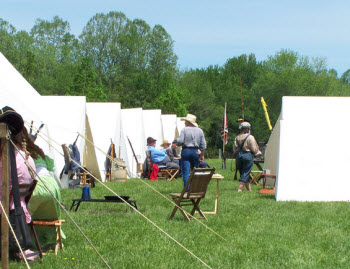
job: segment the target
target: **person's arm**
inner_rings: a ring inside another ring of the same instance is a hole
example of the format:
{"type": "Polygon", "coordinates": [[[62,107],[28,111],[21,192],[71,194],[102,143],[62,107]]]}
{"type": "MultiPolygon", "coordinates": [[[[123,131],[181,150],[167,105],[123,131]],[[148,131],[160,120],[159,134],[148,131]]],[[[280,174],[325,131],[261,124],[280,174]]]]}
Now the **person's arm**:
{"type": "Polygon", "coordinates": [[[247,140],[248,144],[249,145],[247,145],[251,152],[251,153],[255,155],[256,154],[260,152],[261,153],[259,150],[259,147],[254,137],[255,136],[250,135],[247,140]]]}
{"type": "Polygon", "coordinates": [[[182,146],[184,143],[184,129],[182,129],[180,135],[177,139],[177,144],[178,146],[182,146]]]}
{"type": "Polygon", "coordinates": [[[202,162],[204,160],[204,156],[205,150],[201,150],[201,152],[199,156],[199,162],[202,162]]]}
{"type": "Polygon", "coordinates": [[[206,142],[203,131],[201,130],[202,131],[201,134],[200,138],[199,149],[204,152],[206,149],[206,142]]]}
{"type": "Polygon", "coordinates": [[[233,158],[237,158],[236,157],[238,151],[238,147],[237,136],[234,141],[233,148],[233,158]]]}
{"type": "Polygon", "coordinates": [[[204,159],[204,155],[206,148],[206,142],[203,131],[202,131],[200,139],[200,143],[199,148],[201,152],[199,157],[199,161],[202,162],[204,159]]]}
{"type": "Polygon", "coordinates": [[[167,148],[166,150],[166,154],[168,155],[172,162],[173,159],[174,161],[174,156],[172,151],[171,148],[167,148]]]}

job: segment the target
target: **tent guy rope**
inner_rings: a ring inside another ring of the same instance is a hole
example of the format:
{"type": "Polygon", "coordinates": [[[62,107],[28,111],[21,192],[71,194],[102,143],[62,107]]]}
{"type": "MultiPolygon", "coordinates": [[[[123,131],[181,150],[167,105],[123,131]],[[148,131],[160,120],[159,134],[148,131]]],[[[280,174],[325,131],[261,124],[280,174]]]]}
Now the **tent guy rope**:
{"type": "MultiPolygon", "coordinates": [[[[144,218],[155,227],[169,238],[172,240],[200,262],[208,268],[212,268],[210,266],[192,252],[179,242],[160,227],[147,217],[138,210],[128,203],[120,196],[116,193],[99,179],[92,175],[87,170],[72,159],[69,160],[72,161],[77,165],[83,170],[90,175],[95,179],[103,186],[115,195],[127,205],[135,211],[144,218]]],[[[64,156],[58,149],[53,146],[44,138],[43,138],[40,133],[39,136],[41,136],[43,140],[50,144],[55,150],[63,156],[64,156]]],[[[74,220],[69,216],[72,221],[74,222],[74,220]]],[[[106,265],[110,268],[108,264],[105,262],[106,265]]],[[[77,225],[75,226],[79,229],[80,229],[77,225]]],[[[64,209],[67,215],[68,215],[65,209],[64,209]]],[[[102,255],[100,257],[103,259],[102,255]]],[[[56,142],[55,142],[55,143],[59,144],[56,142]]],[[[83,233],[82,230],[81,233],[83,233]]],[[[86,238],[88,241],[87,237],[86,238]]]]}
{"type": "MultiPolygon", "coordinates": [[[[130,174],[132,175],[137,179],[146,185],[158,194],[167,200],[172,204],[180,209],[180,207],[175,203],[163,194],[161,193],[153,187],[140,178],[139,178],[135,175],[129,171],[130,174]]],[[[198,222],[206,228],[218,236],[222,239],[226,241],[226,239],[212,229],[208,226],[202,222],[197,218],[193,216],[188,212],[182,208],[181,208],[189,217],[197,221],[198,222]]],[[[108,158],[109,158],[112,162],[113,158],[95,145],[94,144],[94,143],[87,138],[81,134],[79,132],[79,135],[91,144],[100,151],[108,158]]]]}
{"type": "Polygon", "coordinates": [[[99,252],[88,237],[85,234],[81,229],[79,226],[70,215],[63,205],[60,203],[51,190],[47,187],[46,183],[42,180],[35,170],[31,167],[29,163],[12,140],[10,138],[10,141],[15,148],[24,160],[27,166],[32,172],[43,184],[47,191],[49,191],[49,192],[54,199],[59,205],[73,223],[79,231],[88,242],[94,250],[99,256],[108,268],[111,268],[108,264],[107,262],[99,252]]]}

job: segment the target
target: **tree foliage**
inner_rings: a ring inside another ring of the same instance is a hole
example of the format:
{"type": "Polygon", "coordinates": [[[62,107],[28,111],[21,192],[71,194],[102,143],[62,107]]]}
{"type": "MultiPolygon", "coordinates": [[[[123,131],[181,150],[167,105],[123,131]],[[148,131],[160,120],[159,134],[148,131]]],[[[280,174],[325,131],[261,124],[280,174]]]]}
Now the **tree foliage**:
{"type": "Polygon", "coordinates": [[[177,66],[177,57],[174,51],[174,41],[161,25],[150,26],[142,19],[129,20],[124,13],[112,11],[106,14],[98,13],[88,21],[79,37],[75,37],[70,31],[70,23],[56,16],[49,20],[37,19],[30,32],[18,31],[8,22],[0,18],[0,50],[17,69],[42,95],[85,95],[88,101],[99,102],[121,102],[123,108],[140,107],[151,109],[162,109],[163,114],[174,113],[181,117],[189,113],[195,114],[201,127],[205,133],[209,148],[209,153],[222,146],[220,132],[225,102],[227,102],[227,109],[229,129],[229,143],[227,148],[231,148],[233,139],[238,131],[237,119],[242,113],[252,122],[253,132],[258,141],[267,141],[270,135],[259,98],[263,97],[267,103],[272,125],[276,121],[281,109],[282,96],[350,96],[350,69],[343,73],[339,79],[335,69],[328,69],[325,58],[309,58],[290,50],[281,50],[260,63],[253,54],[236,56],[228,59],[223,66],[210,66],[199,69],[179,70],[177,66]]]}

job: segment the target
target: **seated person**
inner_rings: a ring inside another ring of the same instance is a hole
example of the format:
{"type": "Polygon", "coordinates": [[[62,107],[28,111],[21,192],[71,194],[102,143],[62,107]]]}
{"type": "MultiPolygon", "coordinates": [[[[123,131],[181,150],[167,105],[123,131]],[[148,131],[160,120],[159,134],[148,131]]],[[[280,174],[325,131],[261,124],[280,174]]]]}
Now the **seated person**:
{"type": "Polygon", "coordinates": [[[178,164],[180,164],[181,157],[178,154],[176,150],[178,146],[177,147],[177,142],[178,141],[174,140],[171,145],[171,147],[166,148],[166,154],[168,155],[172,162],[174,162],[178,164]]]}
{"type": "MultiPolygon", "coordinates": [[[[50,173],[54,171],[54,161],[49,156],[45,155],[42,149],[34,143],[31,136],[30,136],[24,127],[22,131],[24,139],[27,141],[26,149],[34,161],[36,173],[38,174],[37,183],[29,203],[28,205],[28,209],[33,219],[38,220],[55,220],[61,218],[61,209],[55,198],[61,203],[61,196],[59,184],[50,173]],[[52,193],[56,197],[52,198],[52,193]]],[[[36,226],[36,232],[41,246],[45,249],[51,245],[55,245],[56,241],[56,226],[49,227],[45,226],[36,226]]],[[[62,238],[65,238],[62,229],[61,231],[62,238]]]]}
{"type": "MultiPolygon", "coordinates": [[[[33,180],[32,170],[35,170],[35,166],[34,161],[30,154],[28,150],[27,144],[28,142],[30,147],[28,136],[24,135],[28,133],[23,125],[23,118],[10,107],[4,107],[1,111],[1,122],[5,122],[8,126],[12,133],[11,139],[12,139],[15,145],[14,151],[14,156],[16,165],[18,184],[31,184],[33,180]]],[[[29,212],[24,196],[20,196],[20,206],[22,207],[25,218],[25,222],[28,224],[33,220],[29,212]]],[[[26,247],[23,250],[24,255],[26,256],[28,260],[34,260],[38,255],[31,250],[26,247]]],[[[13,194],[10,198],[10,210],[15,209],[13,194]]],[[[0,150],[7,143],[0,139],[0,150]]],[[[0,152],[0,169],[2,169],[2,149],[0,152]]],[[[9,180],[9,190],[11,194],[12,188],[12,180],[9,180]]],[[[14,253],[18,258],[22,258],[22,255],[19,251],[18,253],[14,253]]],[[[2,173],[0,173],[0,186],[2,183],[2,173]]],[[[2,198],[2,194],[0,189],[0,199],[2,198]]],[[[25,234],[20,233],[21,236],[25,234]]],[[[10,245],[12,240],[9,241],[10,245]]],[[[10,253],[12,255],[12,249],[10,253]]],[[[11,246],[14,248],[16,246],[11,246]]],[[[16,223],[17,226],[17,220],[16,223]]]]}
{"type": "MultiPolygon", "coordinates": [[[[53,193],[56,199],[61,202],[61,197],[60,188],[56,180],[50,173],[54,171],[54,163],[52,159],[46,155],[44,159],[40,154],[34,161],[36,168],[36,172],[41,179],[37,178],[38,182],[34,191],[31,199],[28,205],[28,208],[34,220],[55,220],[61,218],[61,209],[59,205],[56,201],[52,196],[49,190],[53,193]]],[[[40,244],[45,249],[51,245],[55,245],[56,241],[56,227],[41,226],[37,226],[36,230],[40,244]]],[[[62,230],[61,231],[61,235],[64,239],[65,237],[62,230]]]]}
{"type": "Polygon", "coordinates": [[[150,137],[147,138],[147,147],[148,149],[151,153],[152,162],[158,165],[159,166],[163,166],[169,169],[178,169],[180,168],[178,164],[174,162],[173,163],[167,154],[163,151],[155,148],[156,142],[156,141],[154,138],[150,137]]]}
{"type": "Polygon", "coordinates": [[[163,147],[163,151],[166,152],[166,151],[170,146],[171,144],[167,141],[169,140],[163,140],[163,143],[159,146],[163,147]]]}

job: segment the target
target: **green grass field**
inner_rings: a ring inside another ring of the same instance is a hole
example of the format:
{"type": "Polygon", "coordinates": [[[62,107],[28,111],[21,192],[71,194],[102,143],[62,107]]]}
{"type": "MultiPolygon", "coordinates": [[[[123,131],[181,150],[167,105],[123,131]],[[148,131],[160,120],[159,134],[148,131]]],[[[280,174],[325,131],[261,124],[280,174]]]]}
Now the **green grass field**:
{"type": "MultiPolygon", "coordinates": [[[[317,202],[276,202],[273,195],[259,195],[260,186],[254,185],[251,192],[237,193],[238,181],[233,181],[233,173],[229,170],[216,169],[216,173],[226,176],[220,183],[219,213],[215,215],[208,215],[208,221],[204,223],[225,238],[225,241],[195,221],[187,222],[178,210],[173,221],[168,220],[173,207],[171,203],[137,179],[131,179],[124,183],[107,183],[118,195],[129,195],[136,200],[139,210],[201,259],[212,268],[350,268],[350,236],[349,203],[341,202],[323,203],[317,202]]],[[[69,212],[112,268],[206,268],[201,263],[176,244],[135,212],[131,212],[127,205],[116,203],[83,203],[77,212],[69,212]]],[[[65,215],[66,222],[63,227],[67,238],[64,242],[64,250],[59,252],[57,256],[50,254],[44,257],[43,261],[31,265],[32,268],[107,268],[65,215]]],[[[169,192],[181,192],[183,185],[181,178],[176,182],[169,182],[162,180],[155,182],[145,181],[168,197],[169,192]]],[[[206,198],[201,203],[201,209],[205,211],[213,211],[217,181],[210,183],[206,198]]],[[[69,209],[72,198],[80,198],[82,189],[61,191],[65,204],[69,209]]],[[[99,184],[91,192],[92,198],[100,198],[111,193],[99,184]]],[[[210,166],[221,167],[221,160],[207,160],[210,166]]],[[[11,262],[10,268],[25,268],[24,264],[19,262],[11,262]]]]}

